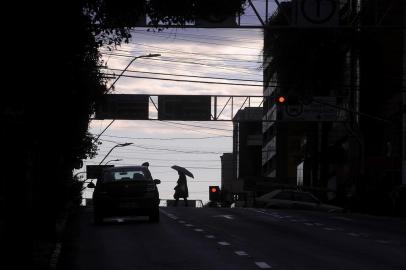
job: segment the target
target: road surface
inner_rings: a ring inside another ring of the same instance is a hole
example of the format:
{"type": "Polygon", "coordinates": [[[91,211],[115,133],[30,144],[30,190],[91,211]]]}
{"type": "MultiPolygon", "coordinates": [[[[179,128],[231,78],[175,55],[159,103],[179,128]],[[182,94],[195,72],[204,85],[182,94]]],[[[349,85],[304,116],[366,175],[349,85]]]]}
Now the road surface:
{"type": "Polygon", "coordinates": [[[133,270],[137,269],[148,270],[172,269],[203,270],[231,269],[235,270],[266,269],[293,269],[376,270],[406,269],[406,220],[402,219],[343,214],[333,214],[287,210],[277,210],[246,208],[199,208],[170,207],[161,209],[161,222],[156,224],[148,222],[146,218],[106,220],[105,224],[98,226],[93,225],[91,208],[84,208],[73,224],[73,229],[68,236],[68,240],[63,245],[57,269],[66,270],[133,270]]]}

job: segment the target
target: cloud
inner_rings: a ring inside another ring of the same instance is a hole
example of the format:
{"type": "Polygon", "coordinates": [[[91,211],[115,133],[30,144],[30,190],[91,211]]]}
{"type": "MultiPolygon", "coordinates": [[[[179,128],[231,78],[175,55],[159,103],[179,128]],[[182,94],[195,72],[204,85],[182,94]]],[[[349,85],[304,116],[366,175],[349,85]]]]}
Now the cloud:
{"type": "MultiPolygon", "coordinates": [[[[169,29],[161,33],[148,33],[136,28],[130,44],[125,44],[104,57],[106,63],[110,69],[124,69],[133,57],[150,53],[160,53],[162,57],[157,57],[152,59],[140,58],[134,61],[129,70],[209,77],[219,77],[239,79],[262,80],[261,61],[263,39],[261,30],[245,29],[193,29],[181,30],[169,29]]],[[[94,164],[102,159],[116,142],[128,142],[149,147],[197,151],[232,152],[232,138],[225,138],[190,140],[157,140],[164,138],[190,138],[213,137],[220,135],[232,136],[232,122],[178,122],[172,123],[156,121],[117,121],[105,132],[105,136],[101,137],[104,141],[100,148],[99,155],[85,164],[94,164]],[[143,137],[157,138],[154,140],[131,139],[143,137]]],[[[139,164],[150,159],[152,175],[162,180],[160,187],[161,198],[171,198],[178,175],[169,167],[175,163],[184,166],[207,168],[205,169],[193,169],[196,180],[189,181],[192,198],[207,198],[207,185],[220,185],[221,173],[219,169],[206,169],[220,167],[220,154],[196,154],[178,153],[165,150],[150,150],[134,147],[116,148],[109,157],[124,159],[117,164],[139,164]],[[191,162],[199,159],[203,160],[191,162]]],[[[122,77],[117,81],[114,93],[139,94],[182,94],[205,95],[262,95],[262,87],[254,87],[181,82],[122,77]]],[[[99,134],[109,124],[109,120],[100,121],[94,120],[90,126],[90,133],[99,134]]],[[[176,77],[126,72],[127,75],[194,80],[214,81],[213,80],[187,77],[176,77]]],[[[227,100],[226,98],[218,98],[218,113],[227,100]]],[[[244,100],[234,99],[234,113],[244,100]]],[[[231,109],[227,106],[222,114],[228,117],[231,113],[231,109]]],[[[119,70],[114,73],[119,74],[119,70]]]]}

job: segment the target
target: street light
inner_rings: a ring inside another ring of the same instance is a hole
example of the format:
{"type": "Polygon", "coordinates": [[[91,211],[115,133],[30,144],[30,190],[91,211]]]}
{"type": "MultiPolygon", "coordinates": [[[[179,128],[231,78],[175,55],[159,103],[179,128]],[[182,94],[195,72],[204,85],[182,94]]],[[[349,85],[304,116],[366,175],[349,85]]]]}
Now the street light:
{"type": "MultiPolygon", "coordinates": [[[[110,86],[107,91],[106,94],[108,94],[115,84],[127,70],[133,62],[137,59],[141,58],[145,58],[158,57],[162,55],[160,54],[150,54],[146,55],[143,55],[134,57],[122,71],[120,74],[110,86]]],[[[102,134],[115,122],[115,119],[113,119],[100,134],[96,137],[95,142],[97,142],[102,134]]]]}
{"type": "Polygon", "coordinates": [[[145,58],[158,57],[162,55],[160,54],[150,54],[146,55],[143,55],[134,57],[122,71],[120,74],[110,86],[107,91],[108,94],[112,88],[115,84],[127,70],[133,62],[137,59],[141,58],[145,58]]]}
{"type": "Polygon", "coordinates": [[[99,164],[100,166],[103,162],[116,147],[123,147],[128,146],[134,144],[132,143],[123,143],[121,144],[117,144],[110,149],[109,151],[99,164]]]}
{"type": "Polygon", "coordinates": [[[110,160],[105,163],[106,166],[109,162],[119,161],[122,161],[122,159],[112,159],[114,160],[110,160]]]}

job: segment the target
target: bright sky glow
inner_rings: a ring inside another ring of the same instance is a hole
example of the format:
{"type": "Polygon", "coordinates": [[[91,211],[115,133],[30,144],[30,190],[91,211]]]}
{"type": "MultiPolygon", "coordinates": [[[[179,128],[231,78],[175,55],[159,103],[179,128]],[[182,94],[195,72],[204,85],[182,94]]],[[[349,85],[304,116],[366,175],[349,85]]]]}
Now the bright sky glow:
{"type": "MultiPolygon", "coordinates": [[[[133,33],[133,37],[129,44],[125,44],[113,51],[101,50],[107,68],[102,70],[107,74],[119,74],[135,56],[150,54],[161,54],[160,57],[136,59],[125,75],[134,77],[121,77],[115,85],[114,94],[149,94],[153,95],[164,94],[215,95],[262,95],[262,58],[263,38],[262,29],[167,29],[162,32],[154,32],[138,27],[133,33]],[[221,84],[196,83],[139,78],[135,77],[165,78],[183,80],[254,84],[259,86],[241,86],[221,84]],[[245,82],[226,79],[251,80],[245,82]],[[162,75],[173,74],[178,76],[162,75]],[[224,79],[211,79],[215,77],[224,79]]],[[[150,169],[153,177],[162,180],[159,186],[160,198],[172,200],[178,173],[169,167],[176,164],[187,168],[194,174],[195,179],[188,178],[189,192],[189,199],[208,200],[209,186],[221,184],[221,166],[220,157],[223,153],[232,152],[232,122],[177,122],[147,121],[117,121],[101,137],[102,144],[96,158],[84,162],[84,166],[99,163],[116,143],[130,142],[134,145],[115,148],[106,160],[123,159],[118,162],[108,162],[117,165],[139,165],[146,161],[150,163],[150,169]]],[[[107,126],[110,120],[98,121],[91,121],[90,132],[97,135],[107,126]]],[[[86,191],[85,197],[90,195],[90,191],[86,191]]]]}

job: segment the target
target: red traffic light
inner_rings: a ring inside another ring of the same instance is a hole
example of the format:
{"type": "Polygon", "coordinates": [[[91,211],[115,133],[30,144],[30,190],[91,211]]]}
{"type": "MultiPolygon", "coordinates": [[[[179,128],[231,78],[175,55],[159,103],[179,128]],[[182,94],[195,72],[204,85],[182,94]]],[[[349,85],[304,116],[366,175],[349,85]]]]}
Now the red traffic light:
{"type": "Polygon", "coordinates": [[[277,98],[277,102],[281,104],[285,103],[286,102],[286,98],[284,96],[280,96],[277,98]]]}
{"type": "Polygon", "coordinates": [[[221,199],[221,191],[219,186],[209,186],[209,200],[213,202],[219,202],[221,199]]]}

